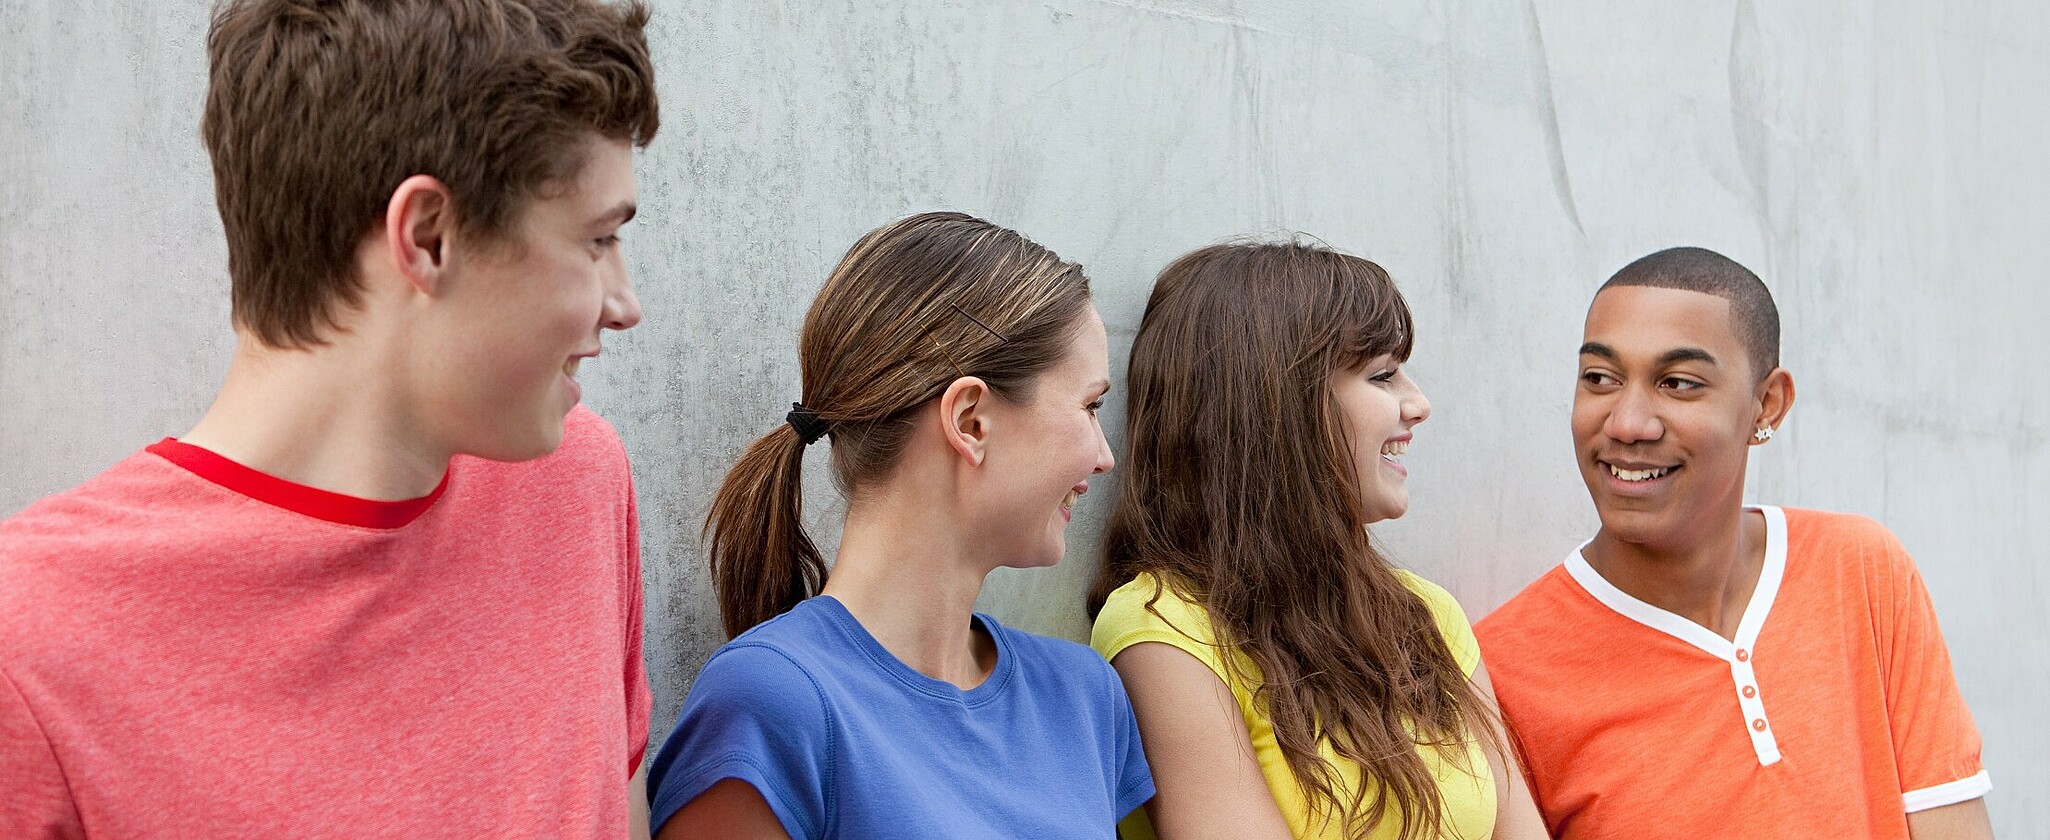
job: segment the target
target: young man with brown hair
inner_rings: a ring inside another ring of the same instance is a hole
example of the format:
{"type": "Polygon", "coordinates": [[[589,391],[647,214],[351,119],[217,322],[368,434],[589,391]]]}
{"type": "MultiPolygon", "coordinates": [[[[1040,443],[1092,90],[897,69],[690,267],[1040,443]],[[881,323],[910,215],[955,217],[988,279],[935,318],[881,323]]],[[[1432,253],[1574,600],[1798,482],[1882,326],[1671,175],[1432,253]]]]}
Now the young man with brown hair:
{"type": "Polygon", "coordinates": [[[1502,709],[1520,736],[1534,793],[1550,830],[1559,838],[1889,838],[1990,838],[1979,735],[1959,693],[1929,596],[1908,554],[1884,527],[1864,517],[1742,503],[1748,450],[1770,442],[1795,400],[1792,376],[1779,365],[1779,320],[1769,292],[1757,276],[1719,253],[1678,247],[1647,256],[1620,270],[1597,294],[1587,315],[1572,415],[1577,460],[1602,524],[1595,537],[1477,626],[1502,709]]]}
{"type": "Polygon", "coordinates": [[[616,235],[636,207],[631,148],[649,141],[658,124],[642,7],[589,0],[231,0],[216,9],[208,41],[210,80],[203,127],[228,244],[237,348],[215,403],[188,434],[151,445],[79,487],[41,500],[0,526],[0,837],[458,836],[620,837],[630,830],[632,777],[646,747],[650,699],[640,654],[641,610],[635,511],[625,452],[609,426],[578,404],[577,363],[599,351],[601,333],[639,321],[616,235]]]}

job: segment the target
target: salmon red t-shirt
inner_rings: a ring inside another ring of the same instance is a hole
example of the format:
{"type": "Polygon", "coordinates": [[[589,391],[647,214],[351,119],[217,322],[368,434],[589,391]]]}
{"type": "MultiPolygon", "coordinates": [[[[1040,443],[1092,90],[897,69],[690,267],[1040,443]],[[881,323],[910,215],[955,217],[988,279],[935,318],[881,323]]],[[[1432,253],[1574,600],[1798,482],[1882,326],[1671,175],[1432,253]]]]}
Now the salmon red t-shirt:
{"type": "Polygon", "coordinates": [[[1931,602],[1910,557],[1888,530],[1864,517],[1761,506],[1767,529],[1766,563],[1733,640],[1617,590],[1576,552],[1476,626],[1501,707],[1521,740],[1538,804],[1553,835],[1568,840],[1600,838],[1805,837],[1907,838],[1906,813],[1976,799],[1991,789],[1980,760],[1980,737],[1960,696],[1931,602]]]}
{"type": "Polygon", "coordinates": [[[378,502],[331,494],[261,474],[202,449],[168,439],[0,523],[0,832],[5,837],[623,837],[628,829],[628,781],[647,743],[650,700],[641,654],[641,603],[634,501],[624,450],[606,422],[579,406],[567,419],[563,445],[552,455],[519,464],[455,457],[440,488],[421,500],[378,502]]]}

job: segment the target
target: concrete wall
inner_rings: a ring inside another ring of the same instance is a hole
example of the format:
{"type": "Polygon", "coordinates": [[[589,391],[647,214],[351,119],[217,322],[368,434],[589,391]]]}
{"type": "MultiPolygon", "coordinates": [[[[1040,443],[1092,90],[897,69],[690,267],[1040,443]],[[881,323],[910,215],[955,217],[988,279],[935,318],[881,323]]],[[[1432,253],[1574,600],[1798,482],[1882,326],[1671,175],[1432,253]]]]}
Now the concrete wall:
{"type": "MultiPolygon", "coordinates": [[[[644,514],[649,657],[664,731],[697,667],[721,640],[695,531],[714,483],[745,442],[770,429],[797,391],[792,339],[812,292],[858,233],[913,210],[957,207],[1011,225],[1090,267],[1119,368],[1153,273],[1177,253],[1231,234],[1299,229],[1383,263],[1405,288],[1421,321],[1415,372],[1436,405],[1411,454],[1413,515],[1380,530],[1398,558],[1448,585],[1478,617],[1549,566],[1596,525],[1571,463],[1567,419],[1580,319],[1592,288],[1628,259],[1674,243],[1713,246],[1757,269],[1778,294],[1800,399],[1783,436],[1754,457],[1756,499],[1866,513],[1888,523],[1920,559],[1988,748],[1996,824],[2011,838],[2050,822],[2050,730],[2039,721],[2050,678],[2050,365],[2036,343],[2050,310],[2038,249],[2050,223],[2050,8],[2031,0],[1830,3],[1399,0],[929,0],[906,3],[698,0],[662,4],[654,33],[666,125],[639,164],[643,217],[629,228],[630,261],[649,317],[586,371],[588,400],[618,424],[635,459],[644,514]]],[[[224,255],[197,127],[205,70],[201,3],[0,1],[0,350],[0,514],[79,481],[155,437],[182,432],[205,407],[229,356],[224,255]]],[[[1081,638],[1080,596],[1109,492],[1083,504],[1069,560],[1054,570],[992,576],[982,606],[1024,628],[1081,638]]],[[[813,513],[829,538],[836,511],[821,502],[813,513]]],[[[1116,395],[1104,419],[1118,444],[1116,395]]]]}

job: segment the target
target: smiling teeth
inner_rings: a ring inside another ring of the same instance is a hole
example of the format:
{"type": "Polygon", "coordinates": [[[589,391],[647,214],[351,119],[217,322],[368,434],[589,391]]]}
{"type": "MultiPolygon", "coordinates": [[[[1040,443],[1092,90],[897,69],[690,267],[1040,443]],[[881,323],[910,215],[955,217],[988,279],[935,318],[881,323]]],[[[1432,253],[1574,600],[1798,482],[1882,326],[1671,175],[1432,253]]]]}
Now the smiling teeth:
{"type": "Polygon", "coordinates": [[[1380,451],[1381,456],[1391,461],[1407,453],[1409,441],[1393,441],[1384,444],[1380,451]]]}
{"type": "Polygon", "coordinates": [[[574,378],[581,361],[581,357],[573,357],[565,362],[563,366],[563,370],[566,375],[574,378]]]}
{"type": "Polygon", "coordinates": [[[1661,477],[1669,472],[1673,468],[1667,467],[1644,470],[1629,470],[1616,467],[1608,464],[1608,469],[1615,477],[1628,482],[1635,482],[1644,481],[1661,477]]]}

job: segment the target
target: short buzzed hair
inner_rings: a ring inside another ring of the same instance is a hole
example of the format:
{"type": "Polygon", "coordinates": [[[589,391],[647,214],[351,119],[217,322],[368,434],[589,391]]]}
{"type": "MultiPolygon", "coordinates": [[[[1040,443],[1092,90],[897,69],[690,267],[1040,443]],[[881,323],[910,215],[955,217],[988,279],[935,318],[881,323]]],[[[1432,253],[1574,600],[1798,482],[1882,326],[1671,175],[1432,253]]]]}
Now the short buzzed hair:
{"type": "Polygon", "coordinates": [[[1762,379],[1779,365],[1779,315],[1771,293],[1758,276],[1740,264],[1719,253],[1699,247],[1674,247],[1642,257],[1621,269],[1605,282],[1597,294],[1612,287],[1629,286],[1676,289],[1713,295],[1729,301],[1733,325],[1753,364],[1757,378],[1762,379]]]}

